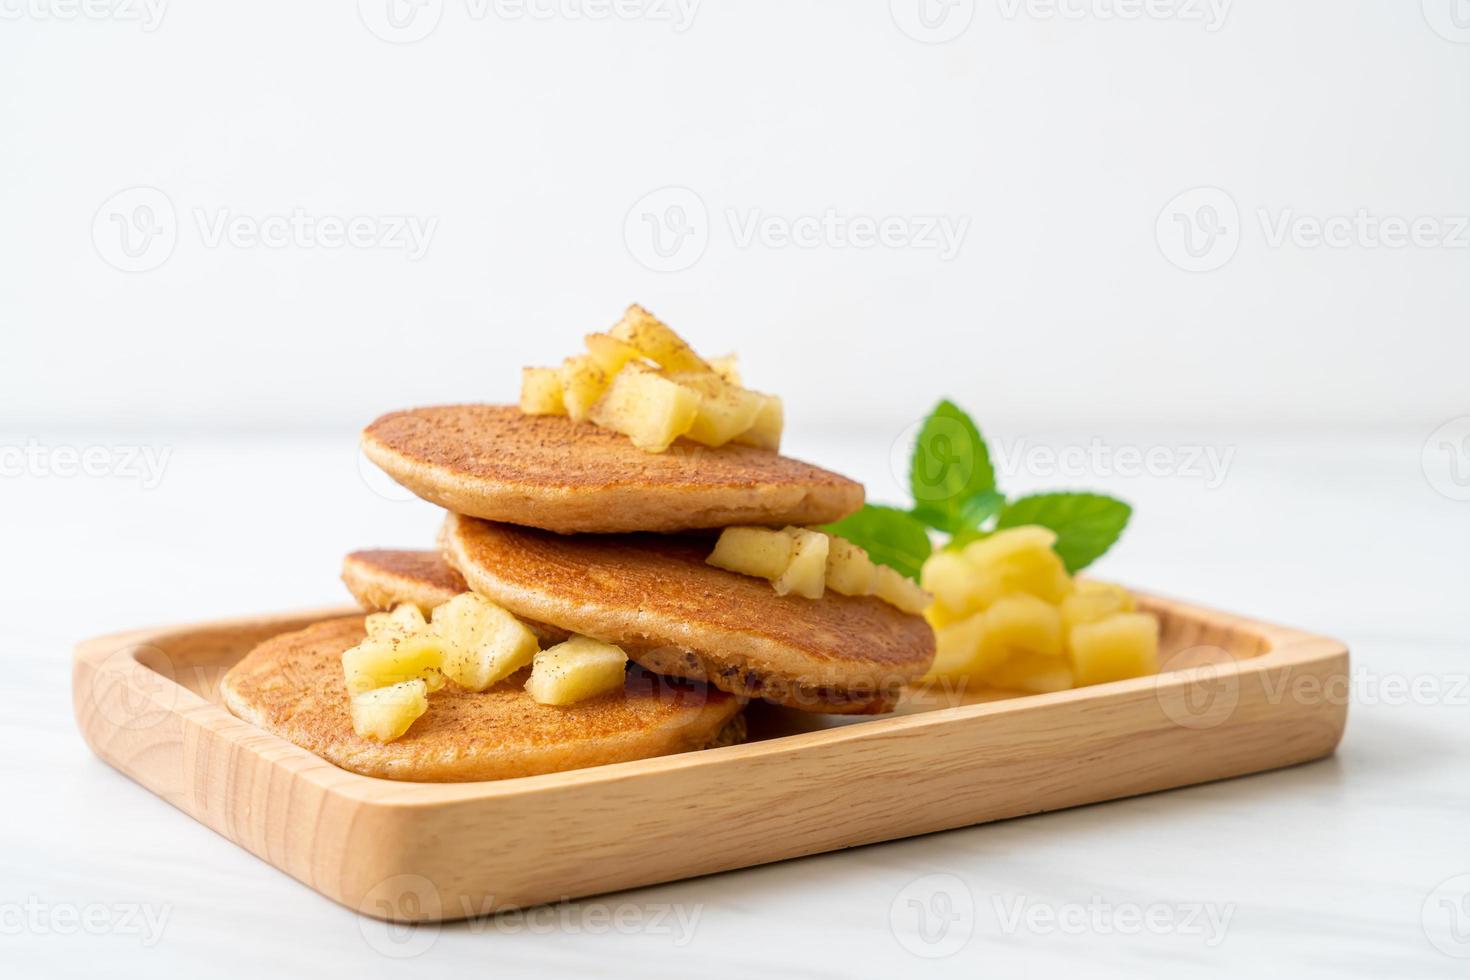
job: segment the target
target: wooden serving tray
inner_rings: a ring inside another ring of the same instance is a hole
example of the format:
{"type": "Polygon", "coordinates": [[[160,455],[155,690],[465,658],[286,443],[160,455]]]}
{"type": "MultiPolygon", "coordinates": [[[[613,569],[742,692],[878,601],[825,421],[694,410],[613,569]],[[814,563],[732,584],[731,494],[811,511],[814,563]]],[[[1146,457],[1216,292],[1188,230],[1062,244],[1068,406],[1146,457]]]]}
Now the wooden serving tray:
{"type": "Polygon", "coordinates": [[[760,704],[748,708],[752,741],[732,747],[496,782],[441,784],[392,782],[354,774],[231,716],[218,702],[218,680],[253,645],[276,634],[357,610],[340,608],[114,634],[83,642],[74,657],[73,696],[79,729],[99,757],[196,819],[330,898],[368,915],[400,921],[448,920],[710,873],[847,847],[1172,788],[1305,762],[1333,752],[1346,720],[1348,652],[1338,641],[1143,595],[1139,606],[1161,616],[1165,673],[1048,695],[1016,696],[936,690],[909,692],[896,714],[861,719],[808,715],[760,704]]]}

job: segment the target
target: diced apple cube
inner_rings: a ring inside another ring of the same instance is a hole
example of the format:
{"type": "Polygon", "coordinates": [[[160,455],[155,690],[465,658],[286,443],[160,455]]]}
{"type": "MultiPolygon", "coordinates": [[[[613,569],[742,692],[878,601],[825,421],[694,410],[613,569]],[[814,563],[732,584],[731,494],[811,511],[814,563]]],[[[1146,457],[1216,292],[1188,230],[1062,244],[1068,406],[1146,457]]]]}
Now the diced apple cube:
{"type": "Polygon", "coordinates": [[[481,692],[518,670],[530,664],[539,647],[535,634],[522,622],[506,610],[474,593],[464,593],[436,608],[433,613],[433,626],[443,643],[443,674],[469,691],[481,692]]]}
{"type": "Polygon", "coordinates": [[[350,702],[350,717],[355,732],[360,736],[387,742],[400,738],[413,723],[428,710],[427,687],[423,680],[415,679],[352,694],[350,702]]]}
{"type": "Polygon", "coordinates": [[[864,549],[839,536],[828,535],[829,540],[825,576],[825,585],[834,591],[847,596],[859,596],[871,594],[876,582],[876,568],[864,549]]]}
{"type": "Polygon", "coordinates": [[[779,452],[784,424],[784,412],[781,399],[777,396],[753,392],[761,398],[760,408],[751,427],[733,439],[734,443],[779,452]]]}
{"type": "Polygon", "coordinates": [[[567,705],[619,689],[624,687],[627,656],[619,647],[582,636],[576,637],[535,654],[531,674],[525,688],[538,703],[550,705],[567,705]]]}
{"type": "Polygon", "coordinates": [[[613,378],[627,363],[640,361],[643,356],[636,347],[607,333],[593,333],[585,337],[588,353],[608,378],[613,378]]]}
{"type": "Polygon", "coordinates": [[[1072,591],[1071,580],[1061,559],[1052,548],[1055,541],[1055,532],[1039,527],[1021,527],[1004,530],[968,545],[962,551],[963,557],[973,565],[977,572],[974,589],[975,600],[986,606],[1002,595],[1019,592],[1033,595],[1052,603],[1057,603],[1072,591]]]}
{"type": "Polygon", "coordinates": [[[728,527],[722,531],[714,550],[705,561],[712,566],[741,574],[773,580],[781,576],[790,564],[795,546],[795,539],[784,532],[767,528],[749,527],[728,527]]]}
{"type": "Polygon", "coordinates": [[[698,412],[693,424],[685,435],[692,440],[711,447],[721,446],[750,429],[754,424],[763,404],[761,395],[728,384],[712,373],[673,372],[667,375],[669,379],[693,390],[701,396],[698,412]]]}
{"type": "Polygon", "coordinates": [[[421,679],[433,688],[442,684],[443,644],[439,637],[429,628],[410,631],[395,623],[390,623],[342,654],[345,683],[349,692],[355,693],[396,684],[413,679],[421,679]]]}
{"type": "Polygon", "coordinates": [[[1005,653],[1005,658],[1024,653],[1059,658],[1064,652],[1061,616],[1056,607],[1031,594],[1019,593],[1002,597],[990,606],[984,613],[986,622],[985,645],[1005,653]]]}
{"type": "Polygon", "coordinates": [[[588,418],[590,411],[608,388],[608,377],[589,355],[579,355],[565,359],[560,370],[560,377],[563,387],[563,396],[567,414],[576,422],[588,418]]]}
{"type": "Polygon", "coordinates": [[[643,308],[635,304],[629,307],[622,318],[610,331],[612,336],[633,346],[644,356],[670,371],[691,371],[708,373],[712,371],[710,365],[698,356],[678,334],[643,308]]]}
{"type": "Polygon", "coordinates": [[[1049,693],[1070,689],[1074,686],[1073,672],[1067,658],[1024,653],[1014,656],[988,673],[987,682],[994,687],[1034,694],[1049,693]]]}
{"type": "Polygon", "coordinates": [[[1088,580],[1074,583],[1075,591],[1062,599],[1060,606],[1066,628],[1099,621],[1120,612],[1131,612],[1135,608],[1132,596],[1120,586],[1110,583],[1088,580]]]}
{"type": "Polygon", "coordinates": [[[650,452],[663,452],[677,438],[687,432],[693,424],[698,412],[700,396],[690,389],[675,383],[635,363],[629,363],[617,375],[603,397],[591,408],[590,417],[595,424],[626,434],[637,447],[650,452]]]}
{"type": "Polygon", "coordinates": [[[793,548],[790,562],[784,572],[771,583],[779,595],[795,594],[806,598],[815,599],[821,598],[824,592],[829,542],[828,536],[821,532],[803,528],[788,527],[783,531],[793,540],[793,548]]]}
{"type": "Polygon", "coordinates": [[[567,415],[568,411],[564,398],[564,389],[561,372],[554,368],[544,367],[524,367],[522,371],[522,383],[520,399],[520,407],[524,413],[536,415],[567,415]]]}
{"type": "Polygon", "coordinates": [[[710,369],[723,380],[729,384],[738,386],[742,384],[741,375],[738,368],[737,356],[733,353],[719,357],[707,359],[710,369]]]}
{"type": "Polygon", "coordinates": [[[976,658],[982,642],[985,626],[984,613],[977,613],[969,617],[936,629],[936,656],[925,678],[959,680],[970,676],[976,672],[976,658]]]}
{"type": "Polygon", "coordinates": [[[933,600],[932,596],[921,589],[919,585],[890,566],[882,565],[875,565],[875,580],[872,594],[905,612],[916,615],[923,613],[933,600]]]}
{"type": "Polygon", "coordinates": [[[1119,613],[1102,620],[1073,627],[1069,639],[1069,653],[1078,686],[1155,674],[1158,670],[1159,624],[1154,616],[1144,613],[1119,613]]]}

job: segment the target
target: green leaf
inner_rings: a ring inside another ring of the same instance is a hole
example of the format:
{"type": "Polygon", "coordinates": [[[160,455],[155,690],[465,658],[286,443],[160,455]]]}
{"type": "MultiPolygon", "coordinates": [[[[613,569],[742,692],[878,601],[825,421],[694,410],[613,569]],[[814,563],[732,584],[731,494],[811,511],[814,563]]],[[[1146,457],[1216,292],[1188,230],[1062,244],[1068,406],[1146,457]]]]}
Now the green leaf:
{"type": "Polygon", "coordinates": [[[926,419],[915,442],[910,465],[910,490],[914,500],[913,515],[927,525],[952,534],[967,528],[966,510],[976,498],[995,490],[995,474],[986,443],[972,420],[949,400],[942,400],[926,419]]]}
{"type": "Polygon", "coordinates": [[[1065,563],[1068,572],[1073,574],[1089,565],[1108,550],[1121,534],[1131,515],[1131,507],[1122,501],[1104,495],[1088,493],[1048,493],[1022,497],[1007,504],[1001,512],[996,525],[997,529],[1027,525],[1040,525],[1053,530],[1058,536],[1055,549],[1065,563]]]}
{"type": "Polygon", "coordinates": [[[862,510],[840,521],[825,526],[823,530],[842,537],[864,548],[875,562],[893,567],[908,577],[917,579],[921,567],[932,551],[932,545],[924,525],[906,512],[891,507],[867,504],[862,510]]]}

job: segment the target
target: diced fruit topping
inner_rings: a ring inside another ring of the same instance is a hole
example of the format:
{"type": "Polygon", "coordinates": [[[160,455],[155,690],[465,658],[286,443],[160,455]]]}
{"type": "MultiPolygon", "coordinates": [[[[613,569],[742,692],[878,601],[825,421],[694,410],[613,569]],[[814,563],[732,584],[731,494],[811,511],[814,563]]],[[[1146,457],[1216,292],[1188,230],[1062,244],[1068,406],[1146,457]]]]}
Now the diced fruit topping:
{"type": "Polygon", "coordinates": [[[397,739],[428,709],[428,689],[424,681],[416,679],[352,694],[350,704],[350,715],[354,730],[359,736],[372,738],[385,742],[397,739]]]}
{"type": "Polygon", "coordinates": [[[1032,693],[1047,693],[1078,686],[1157,673],[1158,619],[1136,612],[1133,597],[1119,585],[1091,580],[1073,581],[1053,549],[1057,535],[1044,527],[1026,526],[999,531],[960,549],[935,552],[924,564],[920,582],[937,597],[925,614],[936,631],[937,654],[927,678],[934,680],[976,680],[993,687],[1032,693]]]}
{"type": "Polygon", "coordinates": [[[791,561],[796,540],[789,535],[758,527],[730,527],[723,531],[712,554],[707,559],[707,563],[715,567],[746,575],[774,580],[782,575],[791,561]]]}
{"type": "Polygon", "coordinates": [[[522,371],[522,385],[520,401],[521,410],[526,414],[541,415],[568,415],[561,376],[557,369],[541,367],[524,367],[522,371]]]}
{"type": "Polygon", "coordinates": [[[523,623],[507,611],[474,593],[464,593],[436,608],[433,613],[433,627],[443,643],[443,674],[469,691],[480,692],[529,664],[539,648],[535,634],[523,623]]]}
{"type": "Polygon", "coordinates": [[[1070,659],[1078,684],[1092,684],[1158,673],[1158,652],[1159,626],[1156,617],[1140,613],[1117,613],[1102,620],[1073,627],[1070,636],[1070,659]]]}
{"type": "Polygon", "coordinates": [[[775,590],[779,595],[795,594],[806,598],[815,599],[821,598],[824,592],[827,561],[829,548],[827,535],[821,532],[803,528],[789,527],[782,532],[794,541],[791,559],[786,568],[772,583],[775,590]]]}
{"type": "Polygon", "coordinates": [[[396,684],[412,679],[421,679],[436,686],[442,682],[443,644],[430,628],[409,629],[398,623],[390,622],[379,627],[361,642],[342,654],[345,683],[350,694],[396,684]]]}
{"type": "Polygon", "coordinates": [[[626,434],[638,448],[651,452],[661,452],[694,424],[700,403],[700,396],[695,392],[635,363],[630,363],[619,372],[605,396],[591,408],[591,420],[598,425],[626,434]]]}
{"type": "Polygon", "coordinates": [[[706,362],[679,335],[644,309],[635,304],[609,332],[586,335],[587,353],[567,358],[560,368],[523,368],[521,409],[528,414],[561,414],[620,432],[647,452],[663,452],[680,436],[713,448],[732,443],[778,451],[784,420],[780,398],[742,388],[734,354],[706,362]]]}
{"type": "Polygon", "coordinates": [[[536,654],[533,661],[531,675],[525,687],[536,702],[549,705],[566,705],[624,688],[627,656],[619,647],[583,636],[577,636],[536,654]]]}
{"type": "Polygon", "coordinates": [[[706,562],[714,567],[769,580],[780,595],[794,594],[807,598],[821,598],[827,588],[847,596],[873,595],[911,614],[921,613],[931,600],[930,596],[896,570],[873,563],[865,551],[845,539],[812,529],[791,527],[781,530],[753,527],[726,527],[706,562]]]}

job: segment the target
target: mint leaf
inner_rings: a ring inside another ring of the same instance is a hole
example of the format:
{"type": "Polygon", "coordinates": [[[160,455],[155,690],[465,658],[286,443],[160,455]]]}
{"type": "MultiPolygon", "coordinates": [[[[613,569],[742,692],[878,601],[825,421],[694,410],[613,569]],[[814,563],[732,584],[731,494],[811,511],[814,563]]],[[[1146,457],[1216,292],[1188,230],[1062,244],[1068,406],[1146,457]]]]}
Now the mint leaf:
{"type": "Polygon", "coordinates": [[[906,512],[890,507],[867,504],[862,510],[840,521],[825,526],[823,530],[844,538],[865,549],[874,561],[894,568],[910,578],[917,579],[921,567],[933,549],[924,525],[906,512]]]}
{"type": "Polygon", "coordinates": [[[933,528],[952,534],[967,528],[966,509],[975,498],[995,489],[995,476],[987,445],[972,420],[949,400],[942,400],[926,419],[915,442],[910,465],[910,491],[915,503],[912,513],[916,518],[933,528]]]}
{"type": "Polygon", "coordinates": [[[1022,497],[1007,504],[1001,512],[996,525],[997,529],[1033,524],[1049,528],[1059,536],[1054,548],[1063,560],[1068,572],[1073,574],[1089,565],[1108,550],[1121,534],[1131,515],[1131,507],[1122,501],[1104,495],[1087,493],[1048,493],[1022,497]]]}

